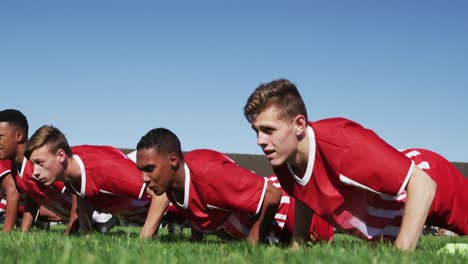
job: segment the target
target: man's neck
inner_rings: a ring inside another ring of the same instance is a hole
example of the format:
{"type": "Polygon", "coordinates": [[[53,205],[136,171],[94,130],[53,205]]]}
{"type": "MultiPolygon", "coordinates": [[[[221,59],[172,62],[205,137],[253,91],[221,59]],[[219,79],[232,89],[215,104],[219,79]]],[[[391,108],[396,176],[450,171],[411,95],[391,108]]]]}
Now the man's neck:
{"type": "Polygon", "coordinates": [[[22,144],[20,144],[17,146],[16,155],[14,158],[14,162],[15,162],[18,168],[21,168],[24,160],[24,152],[26,143],[22,144]]]}
{"type": "Polygon", "coordinates": [[[67,157],[67,163],[66,168],[64,172],[64,177],[66,182],[68,182],[72,184],[77,184],[77,185],[81,184],[81,177],[82,177],[81,173],[81,169],[78,163],[73,156],[71,157],[67,157]]]}
{"type": "Polygon", "coordinates": [[[306,128],[304,137],[298,141],[297,150],[294,156],[293,160],[291,160],[290,165],[295,173],[295,174],[301,178],[304,175],[307,168],[309,158],[310,146],[310,138],[308,134],[307,128],[306,128]]]}
{"type": "Polygon", "coordinates": [[[183,192],[185,189],[185,181],[186,177],[185,168],[185,163],[183,160],[180,164],[179,168],[175,171],[173,180],[172,189],[176,191],[179,191],[183,192]]]}
{"type": "Polygon", "coordinates": [[[185,163],[186,162],[182,161],[178,169],[175,171],[171,190],[176,200],[183,203],[184,202],[185,188],[185,180],[187,176],[185,172],[185,163]]]}

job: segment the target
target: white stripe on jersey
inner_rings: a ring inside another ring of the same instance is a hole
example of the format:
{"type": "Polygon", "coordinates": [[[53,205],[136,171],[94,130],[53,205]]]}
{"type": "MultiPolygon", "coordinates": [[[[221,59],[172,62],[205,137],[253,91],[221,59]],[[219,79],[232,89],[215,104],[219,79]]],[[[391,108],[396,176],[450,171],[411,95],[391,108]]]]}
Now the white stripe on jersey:
{"type": "Polygon", "coordinates": [[[268,180],[273,182],[277,182],[277,177],[275,176],[270,176],[272,177],[268,177],[268,180]]]}
{"type": "Polygon", "coordinates": [[[430,166],[428,162],[426,161],[424,161],[420,163],[417,165],[420,169],[430,169],[430,166]]]}
{"type": "Polygon", "coordinates": [[[344,175],[340,174],[339,178],[341,182],[347,185],[348,185],[360,188],[368,191],[379,195],[380,196],[384,199],[395,200],[395,198],[397,197],[393,196],[379,192],[368,187],[353,180],[349,178],[344,175]]]}
{"type": "Polygon", "coordinates": [[[83,198],[85,197],[86,187],[86,171],[84,165],[84,164],[81,159],[78,155],[73,155],[73,157],[79,166],[81,174],[81,187],[80,192],[76,192],[76,191],[75,187],[71,184],[70,185],[81,198],[83,198]]]}
{"type": "Polygon", "coordinates": [[[353,217],[349,220],[349,223],[363,234],[369,239],[373,238],[370,236],[369,235],[367,229],[368,231],[368,228],[366,224],[362,221],[356,217],[355,216],[351,216],[353,217]]]}
{"type": "Polygon", "coordinates": [[[146,188],[148,184],[149,183],[144,183],[143,182],[142,187],[139,194],[138,199],[141,199],[143,195],[146,190],[146,188]]]}
{"type": "Polygon", "coordinates": [[[368,227],[369,236],[370,235],[373,237],[383,235],[388,236],[397,237],[400,231],[400,227],[394,226],[387,226],[383,229],[368,227]]]}
{"type": "Polygon", "coordinates": [[[263,203],[266,192],[268,179],[264,178],[264,185],[262,193],[260,200],[258,204],[257,211],[256,209],[255,215],[257,215],[259,213],[263,203]]]}
{"type": "Polygon", "coordinates": [[[277,213],[274,218],[278,220],[285,220],[287,219],[287,215],[283,214],[277,213]]]}
{"type": "Polygon", "coordinates": [[[218,207],[213,205],[207,204],[207,208],[211,210],[219,210],[229,212],[232,210],[230,210],[218,207]]]}
{"type": "Polygon", "coordinates": [[[237,218],[232,214],[231,215],[227,221],[234,227],[236,228],[238,232],[239,232],[245,236],[247,236],[249,234],[250,230],[241,224],[237,218]]]}
{"type": "Polygon", "coordinates": [[[282,196],[280,203],[281,204],[290,204],[290,197],[288,196],[282,196]]]}
{"type": "Polygon", "coordinates": [[[284,228],[285,222],[275,221],[272,223],[274,226],[280,226],[278,227],[284,228]]]}
{"type": "Polygon", "coordinates": [[[397,196],[380,195],[380,197],[382,200],[389,201],[401,201],[405,199],[406,199],[406,191],[401,194],[397,196]]]}
{"type": "Polygon", "coordinates": [[[369,226],[368,226],[362,221],[356,217],[353,216],[350,220],[350,224],[358,230],[369,239],[376,238],[376,236],[378,236],[383,235],[396,237],[399,233],[400,227],[394,226],[386,226],[384,229],[380,228],[376,228],[369,226]]]}
{"type": "Polygon", "coordinates": [[[136,155],[137,151],[136,150],[129,153],[126,155],[124,154],[123,156],[126,158],[132,160],[135,164],[136,162],[136,155]]]}
{"type": "MultiPolygon", "coordinates": [[[[421,153],[420,152],[416,150],[413,150],[405,154],[408,158],[409,158],[421,155],[421,153]]],[[[427,161],[423,161],[420,163],[416,165],[421,169],[430,169],[430,166],[428,162],[427,161]]]]}
{"type": "Polygon", "coordinates": [[[369,206],[368,207],[367,211],[369,215],[374,216],[385,218],[394,218],[397,216],[402,216],[403,214],[403,208],[402,208],[399,210],[392,210],[380,209],[369,206]]]}
{"type": "Polygon", "coordinates": [[[420,155],[421,153],[416,150],[413,150],[405,154],[408,158],[409,158],[420,155]]]}
{"type": "Polygon", "coordinates": [[[6,175],[10,173],[12,171],[10,170],[6,170],[0,173],[0,178],[1,178],[6,175]]]}
{"type": "Polygon", "coordinates": [[[410,168],[404,182],[401,187],[398,194],[395,196],[393,196],[379,192],[368,187],[347,177],[344,175],[340,174],[340,178],[341,182],[348,185],[357,187],[368,191],[377,194],[382,200],[387,201],[401,201],[405,199],[406,199],[406,192],[404,189],[406,186],[409,180],[415,164],[412,160],[410,168]]]}
{"type": "Polygon", "coordinates": [[[18,172],[18,167],[17,170],[18,174],[22,180],[23,177],[23,174],[26,166],[27,160],[25,156],[23,159],[23,162],[20,170],[18,172]]]}
{"type": "Polygon", "coordinates": [[[100,188],[99,192],[105,194],[113,195],[118,196],[120,196],[125,197],[122,195],[118,194],[108,191],[101,189],[100,188]]]}

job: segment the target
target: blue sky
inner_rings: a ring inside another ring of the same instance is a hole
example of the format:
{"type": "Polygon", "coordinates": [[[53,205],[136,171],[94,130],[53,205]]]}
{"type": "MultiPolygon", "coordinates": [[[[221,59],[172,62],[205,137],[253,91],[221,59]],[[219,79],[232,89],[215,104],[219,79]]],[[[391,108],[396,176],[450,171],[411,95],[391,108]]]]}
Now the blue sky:
{"type": "Polygon", "coordinates": [[[340,116],[350,118],[373,130],[396,148],[421,147],[437,151],[452,161],[468,161],[468,1],[462,1],[235,1],[7,1],[0,1],[0,108],[18,108],[27,115],[32,132],[43,124],[54,124],[66,134],[71,144],[95,144],[134,148],[140,137],[153,127],[167,127],[179,135],[184,150],[210,148],[224,152],[261,154],[254,133],[244,118],[242,109],[249,94],[261,83],[280,78],[287,78],[296,84],[304,97],[311,120],[340,116]]]}

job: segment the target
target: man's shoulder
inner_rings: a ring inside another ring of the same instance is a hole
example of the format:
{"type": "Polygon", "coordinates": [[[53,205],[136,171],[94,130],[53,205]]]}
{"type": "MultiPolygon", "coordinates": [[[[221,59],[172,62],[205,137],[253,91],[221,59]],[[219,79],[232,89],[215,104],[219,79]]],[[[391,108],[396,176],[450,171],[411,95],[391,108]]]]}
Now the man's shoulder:
{"type": "Polygon", "coordinates": [[[331,129],[344,128],[350,126],[362,126],[356,122],[346,118],[340,117],[332,117],[334,118],[329,118],[323,119],[316,121],[310,121],[309,123],[314,129],[322,129],[326,130],[327,129],[331,129]]]}
{"type": "MultiPolygon", "coordinates": [[[[208,149],[196,149],[185,153],[184,158],[187,161],[194,161],[207,163],[219,161],[223,161],[227,160],[232,161],[231,159],[224,154],[217,151],[212,150],[208,149]]],[[[204,165],[202,164],[198,164],[202,166],[204,165]]]]}
{"type": "Polygon", "coordinates": [[[228,163],[236,164],[234,161],[224,154],[213,150],[205,149],[198,149],[186,153],[184,156],[185,161],[191,173],[191,179],[197,182],[202,183],[210,183],[210,181],[216,181],[217,178],[221,177],[225,174],[224,165],[228,163]]]}
{"type": "Polygon", "coordinates": [[[329,145],[335,147],[345,147],[349,144],[366,129],[358,123],[354,121],[345,118],[337,117],[333,118],[324,119],[314,122],[309,123],[312,128],[314,132],[317,143],[322,147],[325,145],[329,145]]]}
{"type": "Polygon", "coordinates": [[[113,154],[124,155],[123,152],[116,148],[111,146],[107,146],[89,145],[80,145],[78,146],[74,146],[71,148],[73,154],[86,154],[92,154],[96,153],[103,154],[113,154]]]}
{"type": "Polygon", "coordinates": [[[108,146],[81,145],[81,146],[72,147],[72,153],[78,156],[84,164],[86,169],[90,166],[106,167],[107,166],[122,166],[126,165],[134,167],[133,161],[126,155],[120,150],[114,147],[108,146]],[[125,161],[128,160],[129,162],[125,161]]]}
{"type": "Polygon", "coordinates": [[[11,160],[0,160],[0,174],[3,174],[9,172],[11,169],[11,160]]]}

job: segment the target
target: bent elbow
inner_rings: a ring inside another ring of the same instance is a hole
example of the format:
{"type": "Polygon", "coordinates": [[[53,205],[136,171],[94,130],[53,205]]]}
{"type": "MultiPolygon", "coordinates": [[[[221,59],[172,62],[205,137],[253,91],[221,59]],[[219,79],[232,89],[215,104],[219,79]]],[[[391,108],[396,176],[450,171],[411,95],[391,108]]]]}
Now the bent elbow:
{"type": "Polygon", "coordinates": [[[269,205],[267,206],[272,206],[276,207],[280,204],[282,196],[282,191],[279,189],[270,185],[268,185],[267,190],[267,194],[265,198],[265,204],[269,205]]]}
{"type": "Polygon", "coordinates": [[[274,198],[274,203],[275,205],[279,205],[282,197],[283,196],[283,192],[280,189],[274,188],[274,192],[273,196],[274,198]]]}

